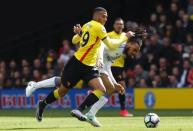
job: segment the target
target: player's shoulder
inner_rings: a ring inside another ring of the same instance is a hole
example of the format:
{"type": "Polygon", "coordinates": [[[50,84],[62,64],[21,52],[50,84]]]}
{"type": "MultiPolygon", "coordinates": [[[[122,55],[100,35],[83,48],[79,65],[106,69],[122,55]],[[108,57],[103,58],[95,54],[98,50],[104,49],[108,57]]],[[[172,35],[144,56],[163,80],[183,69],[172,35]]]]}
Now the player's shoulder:
{"type": "Polygon", "coordinates": [[[97,29],[101,30],[99,29],[105,29],[105,27],[100,23],[96,21],[92,20],[88,22],[83,25],[83,28],[87,27],[91,27],[96,29],[99,30],[97,29]]]}
{"type": "Polygon", "coordinates": [[[121,35],[126,35],[126,32],[122,32],[121,35]]]}
{"type": "Polygon", "coordinates": [[[96,21],[92,20],[91,22],[93,26],[96,30],[105,30],[106,32],[104,25],[103,25],[100,23],[96,21]]]}
{"type": "Polygon", "coordinates": [[[108,33],[109,36],[114,35],[115,32],[113,31],[109,32],[108,33]]]}

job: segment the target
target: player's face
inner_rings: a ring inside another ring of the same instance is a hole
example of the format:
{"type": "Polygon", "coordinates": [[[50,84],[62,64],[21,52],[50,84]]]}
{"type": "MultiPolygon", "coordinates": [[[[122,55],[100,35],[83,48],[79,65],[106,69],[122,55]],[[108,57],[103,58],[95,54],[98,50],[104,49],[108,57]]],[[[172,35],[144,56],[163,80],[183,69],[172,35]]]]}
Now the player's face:
{"type": "Polygon", "coordinates": [[[138,53],[140,49],[139,45],[136,43],[135,43],[131,42],[133,43],[129,42],[126,47],[127,49],[127,54],[133,57],[135,57],[138,53]]]}
{"type": "Polygon", "coordinates": [[[124,28],[124,24],[123,20],[119,20],[115,21],[113,28],[114,27],[115,32],[120,33],[121,33],[124,28]]]}
{"type": "Polygon", "coordinates": [[[102,11],[99,13],[98,20],[101,24],[105,25],[105,24],[107,20],[108,15],[107,12],[102,11]]]}

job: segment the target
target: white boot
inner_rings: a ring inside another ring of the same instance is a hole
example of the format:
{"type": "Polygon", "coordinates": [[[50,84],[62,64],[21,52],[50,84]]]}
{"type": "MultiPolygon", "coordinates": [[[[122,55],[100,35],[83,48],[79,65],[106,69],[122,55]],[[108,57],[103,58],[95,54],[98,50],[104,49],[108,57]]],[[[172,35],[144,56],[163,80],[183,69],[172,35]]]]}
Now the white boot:
{"type": "Polygon", "coordinates": [[[32,93],[36,90],[35,86],[36,82],[32,81],[31,80],[28,84],[28,86],[26,88],[26,95],[27,97],[31,96],[32,93]]]}
{"type": "Polygon", "coordinates": [[[87,122],[88,122],[95,127],[101,127],[102,125],[97,119],[95,116],[88,112],[88,113],[85,114],[87,122]]]}

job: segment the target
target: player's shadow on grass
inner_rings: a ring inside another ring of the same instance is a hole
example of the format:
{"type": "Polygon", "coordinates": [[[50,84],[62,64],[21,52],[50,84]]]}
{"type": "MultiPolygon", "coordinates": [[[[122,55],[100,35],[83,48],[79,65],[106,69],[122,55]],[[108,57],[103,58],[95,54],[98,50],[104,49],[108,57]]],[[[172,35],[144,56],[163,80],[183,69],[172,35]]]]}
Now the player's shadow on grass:
{"type": "MultiPolygon", "coordinates": [[[[0,129],[1,130],[5,130],[3,131],[8,130],[25,130],[29,129],[32,130],[45,129],[59,129],[61,127],[52,127],[48,128],[50,127],[46,127],[44,128],[12,128],[4,129],[0,129]]],[[[75,128],[79,128],[79,129],[84,127],[65,127],[65,129],[75,128]]],[[[61,129],[63,128],[62,126],[61,129]]]]}

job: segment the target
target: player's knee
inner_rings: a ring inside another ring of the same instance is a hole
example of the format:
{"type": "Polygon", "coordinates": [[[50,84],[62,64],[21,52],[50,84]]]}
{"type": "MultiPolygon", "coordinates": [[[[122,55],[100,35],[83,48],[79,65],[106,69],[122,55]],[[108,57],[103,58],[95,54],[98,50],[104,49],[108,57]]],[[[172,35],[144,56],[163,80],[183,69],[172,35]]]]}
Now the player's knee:
{"type": "Polygon", "coordinates": [[[115,93],[115,90],[111,89],[109,89],[108,91],[107,89],[107,94],[109,95],[113,95],[111,94],[115,93]]]}
{"type": "Polygon", "coordinates": [[[104,87],[103,86],[100,90],[104,93],[106,93],[106,88],[104,87]]]}
{"type": "Polygon", "coordinates": [[[98,90],[99,90],[104,93],[106,93],[106,89],[105,86],[98,86],[94,88],[98,90]]]}
{"type": "Polygon", "coordinates": [[[105,94],[104,90],[95,89],[92,93],[96,95],[94,96],[97,96],[99,98],[105,95],[105,94]]]}
{"type": "Polygon", "coordinates": [[[58,93],[60,97],[64,97],[68,91],[69,89],[65,87],[62,85],[61,85],[58,90],[58,93]]]}
{"type": "Polygon", "coordinates": [[[61,84],[61,77],[56,77],[58,76],[54,77],[55,79],[55,84],[56,86],[60,86],[61,84]]]}

